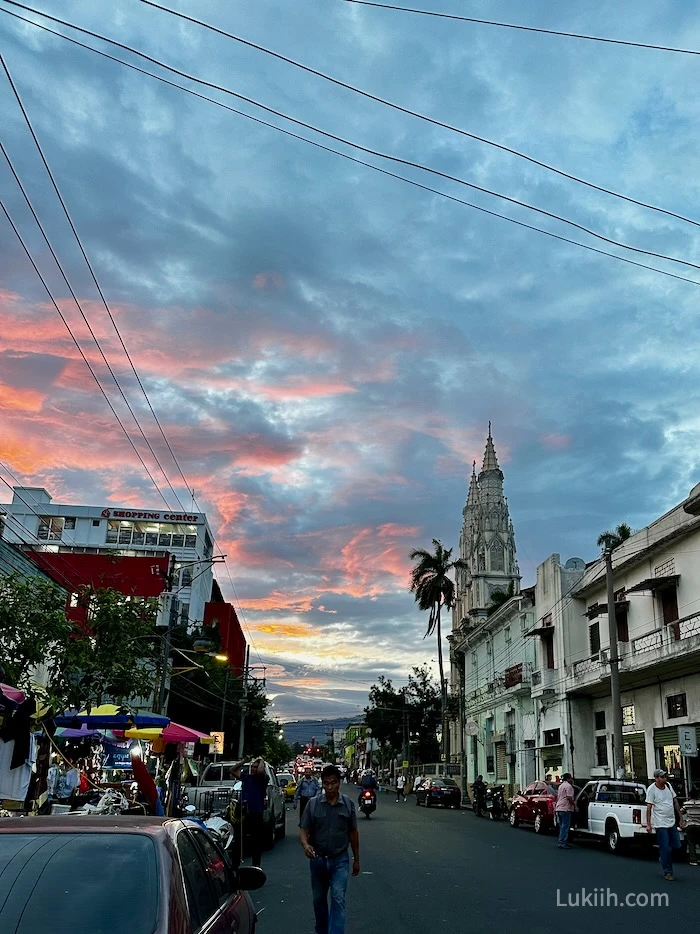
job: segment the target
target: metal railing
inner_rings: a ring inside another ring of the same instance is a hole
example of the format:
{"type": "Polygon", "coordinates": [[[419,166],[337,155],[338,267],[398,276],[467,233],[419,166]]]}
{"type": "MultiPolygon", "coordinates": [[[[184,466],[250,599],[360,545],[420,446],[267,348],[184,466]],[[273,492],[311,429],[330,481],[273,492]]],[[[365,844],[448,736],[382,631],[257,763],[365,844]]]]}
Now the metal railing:
{"type": "Polygon", "coordinates": [[[700,634],[700,611],[667,624],[651,632],[632,640],[632,651],[634,655],[677,644],[687,638],[700,634]]]}

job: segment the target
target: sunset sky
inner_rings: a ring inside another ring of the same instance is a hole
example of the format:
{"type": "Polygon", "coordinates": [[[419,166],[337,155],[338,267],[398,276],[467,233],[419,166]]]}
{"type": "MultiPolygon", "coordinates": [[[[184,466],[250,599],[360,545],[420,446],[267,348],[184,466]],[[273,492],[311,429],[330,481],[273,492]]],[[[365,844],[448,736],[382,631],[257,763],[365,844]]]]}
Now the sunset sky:
{"type": "MultiPolygon", "coordinates": [[[[0,46],[131,356],[176,456],[227,557],[258,665],[266,663],[274,713],[284,719],[358,714],[379,673],[403,683],[411,666],[436,658],[408,589],[409,552],[438,538],[456,548],[472,459],[481,464],[489,419],[502,468],[525,584],[534,583],[534,567],[553,552],[592,559],[598,533],[623,521],[639,528],[684,498],[699,478],[699,287],[489,216],[253,122],[14,19],[0,0],[0,46]]],[[[694,220],[700,220],[698,57],[546,36],[362,7],[342,0],[168,0],[171,6],[391,101],[510,147],[588,181],[694,220]]],[[[78,33],[72,37],[302,136],[525,224],[700,282],[700,227],[586,187],[508,153],[386,107],[248,47],[133,0],[37,0],[38,7],[336,135],[528,202],[616,240],[684,260],[685,265],[614,247],[558,221],[416,169],[368,156],[78,33]]],[[[46,487],[57,502],[163,507],[160,499],[109,409],[4,216],[0,212],[0,477],[46,487]]],[[[186,506],[191,502],[144,400],[46,175],[5,75],[0,71],[0,134],[98,338],[168,475],[186,506]]],[[[683,0],[593,0],[577,5],[505,0],[497,5],[499,20],[700,50],[696,8],[683,0]]],[[[1,154],[0,195],[124,423],[169,502],[176,504],[111,381],[1,154]]],[[[465,13],[462,0],[420,0],[423,9],[465,13]]],[[[494,4],[475,0],[468,15],[494,18],[494,4]]],[[[218,574],[225,596],[234,599],[227,574],[218,574]]]]}

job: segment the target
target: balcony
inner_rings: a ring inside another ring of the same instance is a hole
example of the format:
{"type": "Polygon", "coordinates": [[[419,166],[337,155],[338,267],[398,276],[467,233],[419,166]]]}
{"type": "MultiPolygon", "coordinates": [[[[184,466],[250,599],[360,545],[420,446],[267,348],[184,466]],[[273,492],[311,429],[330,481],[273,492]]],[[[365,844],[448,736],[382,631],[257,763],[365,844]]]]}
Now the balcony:
{"type": "Polygon", "coordinates": [[[685,655],[690,651],[700,650],[700,611],[631,640],[631,654],[625,659],[624,668],[632,670],[681,655],[685,655]]]}
{"type": "Polygon", "coordinates": [[[556,690],[558,675],[557,669],[546,668],[538,670],[532,672],[531,679],[531,697],[539,697],[546,693],[551,693],[556,690]]]}

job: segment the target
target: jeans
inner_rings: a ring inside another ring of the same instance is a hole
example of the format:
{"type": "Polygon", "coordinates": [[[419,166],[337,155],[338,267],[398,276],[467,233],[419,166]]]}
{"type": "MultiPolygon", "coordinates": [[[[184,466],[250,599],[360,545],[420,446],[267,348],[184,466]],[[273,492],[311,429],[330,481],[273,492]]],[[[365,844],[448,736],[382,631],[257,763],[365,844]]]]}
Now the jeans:
{"type": "Polygon", "coordinates": [[[572,812],[568,811],[557,811],[557,817],[559,824],[559,829],[558,846],[561,847],[568,844],[568,837],[570,829],[572,816],[572,812]]]}
{"type": "Polygon", "coordinates": [[[672,874],[673,870],[672,859],[672,849],[680,849],[680,840],[678,828],[674,827],[668,827],[656,828],[656,837],[660,855],[660,860],[664,874],[672,874]]]}
{"type": "Polygon", "coordinates": [[[244,828],[249,837],[249,843],[252,865],[259,867],[261,866],[263,843],[263,836],[265,828],[262,813],[250,812],[245,816],[244,824],[244,828]]]}
{"type": "Polygon", "coordinates": [[[310,860],[311,878],[316,934],[345,934],[345,898],[348,881],[350,865],[349,854],[346,852],[336,857],[317,857],[310,860]],[[327,898],[330,889],[330,912],[327,898]]]}

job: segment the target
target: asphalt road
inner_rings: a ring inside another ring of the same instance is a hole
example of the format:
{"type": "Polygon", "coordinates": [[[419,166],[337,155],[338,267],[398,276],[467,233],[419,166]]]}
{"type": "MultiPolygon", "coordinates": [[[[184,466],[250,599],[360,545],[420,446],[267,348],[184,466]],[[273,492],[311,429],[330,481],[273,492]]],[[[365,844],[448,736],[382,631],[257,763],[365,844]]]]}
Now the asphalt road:
{"type": "MultiPolygon", "coordinates": [[[[512,829],[507,823],[475,818],[472,812],[418,808],[412,795],[405,804],[395,802],[391,794],[380,794],[377,810],[369,821],[360,816],[361,876],[349,880],[347,902],[347,934],[408,934],[432,930],[438,934],[487,934],[516,928],[524,934],[549,934],[557,930],[572,934],[658,934],[659,926],[676,922],[695,931],[700,917],[700,868],[678,863],[675,882],[664,882],[657,859],[641,855],[612,855],[586,842],[567,851],[558,850],[553,835],[538,836],[529,828],[512,829]],[[589,896],[602,888],[617,894],[620,904],[606,907],[567,907],[583,892],[589,896]],[[624,906],[627,896],[651,899],[651,895],[668,893],[668,905],[658,907],[624,906]]],[[[299,847],[296,812],[288,810],[286,839],[262,857],[268,880],[264,888],[252,894],[259,914],[258,934],[314,934],[308,862],[299,847]]],[[[343,784],[342,790],[356,799],[356,787],[343,784]]]]}

